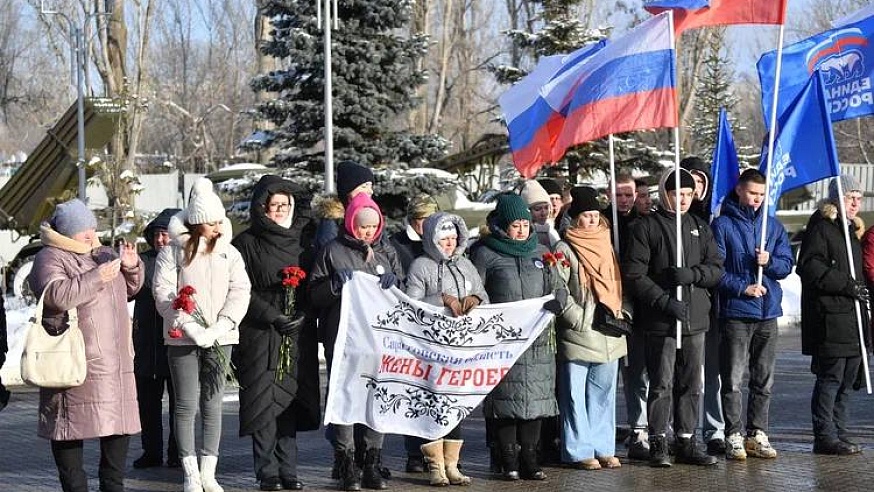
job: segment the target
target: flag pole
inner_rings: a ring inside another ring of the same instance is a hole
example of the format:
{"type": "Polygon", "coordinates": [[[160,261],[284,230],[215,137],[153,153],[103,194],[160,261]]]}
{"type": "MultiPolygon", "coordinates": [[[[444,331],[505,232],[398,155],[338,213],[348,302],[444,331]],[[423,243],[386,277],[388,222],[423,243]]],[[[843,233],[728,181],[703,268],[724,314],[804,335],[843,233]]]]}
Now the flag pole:
{"type": "MultiPolygon", "coordinates": [[[[674,172],[675,188],[675,203],[674,207],[676,231],[676,265],[678,268],[682,267],[683,255],[682,228],[682,215],[680,209],[680,188],[681,184],[680,175],[680,168],[679,127],[675,127],[673,131],[675,154],[674,172]]],[[[676,325],[676,347],[678,351],[682,348],[682,320],[677,320],[676,325]]],[[[676,296],[679,301],[683,301],[682,286],[678,285],[676,288],[676,296]]]]}
{"type": "MultiPolygon", "coordinates": [[[[862,361],[865,377],[865,381],[867,393],[871,395],[872,391],[867,355],[867,351],[865,345],[863,321],[861,314],[861,307],[858,299],[854,299],[855,310],[862,361]]],[[[848,224],[843,228],[845,243],[848,260],[850,275],[854,282],[856,281],[856,275],[853,258],[850,235],[848,224]]],[[[838,202],[840,209],[841,218],[846,221],[847,220],[846,207],[844,200],[844,192],[839,174],[835,179],[837,183],[838,193],[838,202]]]]}
{"type": "MultiPolygon", "coordinates": [[[[774,147],[777,129],[777,108],[779,97],[780,80],[782,68],[782,58],[785,24],[780,24],[778,40],[777,55],[777,60],[775,68],[775,78],[774,91],[771,109],[768,148],[768,154],[766,162],[766,171],[765,175],[768,183],[768,190],[771,185],[771,173],[774,151],[774,147]]],[[[759,252],[765,251],[766,245],[768,219],[769,215],[768,211],[769,201],[766,197],[762,205],[762,225],[759,252]]],[[[757,272],[757,285],[762,286],[764,266],[759,265],[757,272]]]]}
{"type": "Polygon", "coordinates": [[[616,201],[616,184],[615,161],[613,135],[612,133],[608,135],[608,149],[610,172],[610,186],[612,201],[612,215],[611,219],[612,223],[612,231],[614,252],[619,253],[619,246],[618,213],[616,201]]]}
{"type": "MultiPolygon", "coordinates": [[[[676,257],[675,261],[677,268],[682,267],[682,260],[683,256],[682,247],[682,226],[680,209],[680,149],[679,126],[679,108],[677,105],[677,126],[673,127],[674,163],[675,193],[675,203],[674,207],[676,234],[676,257]]],[[[669,22],[670,42],[676,54],[676,44],[677,42],[674,29],[674,13],[672,9],[669,9],[669,22]]],[[[682,345],[682,320],[676,320],[676,349],[681,351],[682,345]]],[[[676,296],[679,301],[682,301],[682,286],[676,286],[676,296]]],[[[675,77],[677,77],[676,68],[676,64],[674,65],[675,77]]]]}

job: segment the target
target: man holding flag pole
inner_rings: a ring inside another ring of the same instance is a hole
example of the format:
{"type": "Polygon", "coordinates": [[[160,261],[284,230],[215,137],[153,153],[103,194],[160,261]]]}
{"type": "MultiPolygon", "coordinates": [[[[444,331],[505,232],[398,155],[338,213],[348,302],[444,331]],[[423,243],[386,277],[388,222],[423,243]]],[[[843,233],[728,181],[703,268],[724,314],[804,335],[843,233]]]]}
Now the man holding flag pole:
{"type": "Polygon", "coordinates": [[[867,354],[862,328],[868,324],[863,320],[867,312],[860,304],[867,308],[869,293],[864,281],[856,276],[862,272],[862,254],[854,220],[859,211],[862,198],[861,186],[854,177],[845,174],[832,180],[829,186],[829,197],[810,218],[800,252],[797,270],[802,282],[802,353],[812,356],[811,370],[816,376],[811,402],[814,437],[814,454],[846,455],[860,453],[860,447],[849,439],[848,424],[848,403],[850,392],[857,380],[867,354]]]}

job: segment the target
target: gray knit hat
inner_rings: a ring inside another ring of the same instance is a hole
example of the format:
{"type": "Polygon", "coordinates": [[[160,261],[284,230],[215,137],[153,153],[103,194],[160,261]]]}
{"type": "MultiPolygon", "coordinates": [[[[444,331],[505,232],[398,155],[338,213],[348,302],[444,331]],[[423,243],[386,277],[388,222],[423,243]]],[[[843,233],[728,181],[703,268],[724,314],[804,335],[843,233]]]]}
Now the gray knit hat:
{"type": "Polygon", "coordinates": [[[845,194],[851,191],[862,191],[862,187],[857,178],[849,174],[841,174],[841,176],[832,178],[828,187],[828,196],[829,200],[838,200],[840,197],[838,187],[838,178],[840,182],[843,193],[845,194]]]}
{"type": "Polygon", "coordinates": [[[215,193],[213,189],[213,184],[208,178],[199,178],[193,185],[190,191],[188,205],[186,209],[186,222],[193,225],[198,224],[217,222],[224,220],[225,216],[225,208],[220,199],[215,193]]]}
{"type": "Polygon", "coordinates": [[[97,221],[95,216],[85,203],[78,199],[71,200],[58,204],[50,221],[51,227],[63,236],[70,237],[85,230],[97,228],[97,221]]]}

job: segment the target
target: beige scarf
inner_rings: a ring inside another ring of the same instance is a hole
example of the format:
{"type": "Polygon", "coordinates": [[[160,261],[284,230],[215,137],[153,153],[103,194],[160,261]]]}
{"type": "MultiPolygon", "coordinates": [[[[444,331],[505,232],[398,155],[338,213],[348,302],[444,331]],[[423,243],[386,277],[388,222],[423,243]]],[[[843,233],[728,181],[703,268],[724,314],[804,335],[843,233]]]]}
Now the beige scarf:
{"type": "Polygon", "coordinates": [[[581,266],[579,274],[581,287],[588,290],[592,291],[596,300],[608,308],[615,317],[620,318],[622,305],[622,290],[620,272],[617,259],[611,243],[610,229],[603,218],[596,229],[588,230],[574,226],[568,228],[565,234],[565,239],[576,254],[581,266]]]}
{"type": "Polygon", "coordinates": [[[63,235],[54,230],[46,221],[40,225],[40,234],[42,243],[46,246],[52,246],[70,252],[78,254],[86,254],[101,246],[101,244],[96,236],[94,237],[93,244],[89,245],[63,235]]]}

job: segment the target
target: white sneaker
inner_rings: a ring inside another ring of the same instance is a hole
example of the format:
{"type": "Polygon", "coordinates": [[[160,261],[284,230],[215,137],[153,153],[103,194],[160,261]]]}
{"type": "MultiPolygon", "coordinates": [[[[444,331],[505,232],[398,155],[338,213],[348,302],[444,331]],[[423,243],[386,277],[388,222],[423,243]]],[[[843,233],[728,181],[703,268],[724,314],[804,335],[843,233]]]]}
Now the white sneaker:
{"type": "Polygon", "coordinates": [[[747,454],[745,450],[743,437],[738,433],[733,433],[726,438],[726,459],[733,460],[744,460],[747,458],[747,454]]]}
{"type": "Polygon", "coordinates": [[[777,452],[771,445],[767,436],[762,430],[755,430],[752,436],[747,436],[744,440],[744,447],[746,451],[750,456],[762,458],[772,459],[777,457],[777,452]]]}

